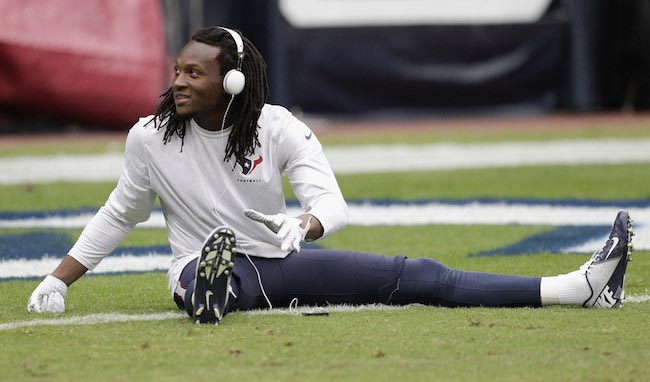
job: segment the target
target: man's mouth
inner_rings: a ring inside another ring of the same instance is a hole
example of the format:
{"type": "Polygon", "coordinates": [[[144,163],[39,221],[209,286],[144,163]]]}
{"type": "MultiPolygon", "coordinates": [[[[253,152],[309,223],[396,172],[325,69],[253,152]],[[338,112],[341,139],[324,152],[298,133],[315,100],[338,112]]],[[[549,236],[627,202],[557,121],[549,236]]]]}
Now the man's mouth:
{"type": "Polygon", "coordinates": [[[174,101],[176,105],[181,105],[185,103],[189,100],[190,97],[188,95],[184,94],[174,94],[174,101]]]}

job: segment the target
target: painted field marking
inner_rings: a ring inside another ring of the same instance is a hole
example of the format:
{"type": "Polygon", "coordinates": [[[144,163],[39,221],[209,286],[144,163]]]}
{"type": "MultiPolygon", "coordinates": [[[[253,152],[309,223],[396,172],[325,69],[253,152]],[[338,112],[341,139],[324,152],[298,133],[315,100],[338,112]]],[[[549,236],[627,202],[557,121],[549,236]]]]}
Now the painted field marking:
{"type": "MultiPolygon", "coordinates": [[[[132,272],[143,272],[168,271],[171,259],[171,252],[167,253],[152,253],[142,256],[129,255],[115,256],[107,256],[92,272],[92,274],[106,274],[132,272]]],[[[13,259],[5,260],[0,257],[0,280],[4,279],[23,278],[40,278],[51,273],[61,261],[61,257],[47,257],[31,259],[13,259]]]]}
{"type": "MultiPolygon", "coordinates": [[[[623,139],[561,140],[539,142],[465,143],[442,143],[422,145],[367,145],[359,146],[327,147],[323,150],[335,174],[344,174],[462,169],[571,164],[599,164],[644,163],[650,162],[650,138],[623,139]]],[[[0,158],[0,184],[39,183],[61,181],[80,181],[85,182],[116,181],[120,175],[124,159],[122,154],[110,154],[80,155],[33,156],[0,158]]]]}
{"type": "MultiPolygon", "coordinates": [[[[519,201],[468,201],[450,202],[429,201],[409,202],[392,201],[376,202],[349,202],[349,225],[384,225],[407,226],[435,224],[452,225],[534,225],[558,227],[540,237],[535,237],[536,243],[528,241],[514,243],[506,248],[492,248],[485,253],[473,254],[479,256],[498,256],[549,251],[553,253],[592,253],[601,248],[606,239],[615,214],[620,209],[628,209],[635,220],[634,226],[636,233],[633,242],[637,250],[650,250],[650,206],[648,201],[614,202],[606,204],[600,202],[594,205],[583,202],[567,201],[552,202],[538,201],[523,202],[519,201]],[[567,239],[566,234],[571,231],[571,226],[576,226],[579,232],[567,239]],[[598,232],[591,228],[588,235],[583,227],[598,226],[598,232]],[[531,245],[543,246],[531,249],[531,245]]],[[[40,278],[50,273],[70,247],[56,252],[52,246],[43,248],[17,249],[25,251],[4,257],[0,252],[0,280],[9,280],[19,278],[40,278]]],[[[167,271],[172,254],[168,248],[118,248],[115,253],[105,258],[93,272],[93,274],[136,272],[167,271]]],[[[49,228],[83,228],[95,213],[83,210],[36,213],[0,214],[0,228],[44,229],[49,228]]],[[[158,210],[153,212],[150,219],[139,227],[145,228],[165,228],[163,213],[158,210]]],[[[293,206],[288,210],[289,215],[298,215],[301,211],[293,206]]]]}
{"type": "MultiPolygon", "coordinates": [[[[466,225],[470,224],[493,225],[546,225],[550,226],[611,225],[616,213],[622,209],[628,210],[636,223],[643,224],[650,224],[650,206],[646,205],[641,206],[627,205],[625,201],[601,206],[584,206],[567,203],[558,205],[551,202],[541,202],[531,203],[512,201],[473,201],[469,200],[465,203],[443,202],[436,201],[415,203],[406,201],[394,201],[385,203],[361,202],[348,202],[349,218],[348,224],[362,226],[392,225],[409,226],[439,224],[466,225]]],[[[95,212],[86,212],[58,214],[54,211],[47,215],[41,216],[30,216],[26,213],[16,217],[9,217],[5,214],[0,214],[0,228],[13,229],[54,228],[79,229],[84,228],[93,216],[95,212]]],[[[154,210],[148,221],[137,225],[143,228],[166,228],[162,211],[154,210]]],[[[288,207],[287,215],[299,215],[303,211],[297,207],[288,207]]]]}
{"type": "Polygon", "coordinates": [[[56,318],[40,319],[12,322],[4,323],[0,324],[0,331],[10,330],[24,327],[47,326],[82,325],[88,325],[106,323],[144,321],[153,321],[173,319],[179,319],[183,317],[187,317],[187,314],[182,314],[179,312],[160,312],[162,313],[144,314],[125,314],[115,313],[93,314],[82,316],[78,316],[63,318],[56,318]]]}
{"type": "MultiPolygon", "coordinates": [[[[188,320],[189,318],[185,312],[161,312],[160,313],[144,314],[136,314],[106,313],[60,318],[37,319],[3,323],[0,323],[0,331],[6,331],[20,328],[44,326],[89,325],[109,323],[143,321],[180,320],[188,320]]],[[[402,306],[390,306],[379,304],[370,304],[357,306],[345,305],[334,305],[326,307],[325,310],[332,313],[345,313],[365,311],[388,311],[409,309],[415,307],[423,307],[424,305],[418,304],[414,304],[402,306]]],[[[290,308],[259,309],[232,313],[234,315],[238,314],[258,316],[261,315],[290,315],[299,316],[304,312],[308,312],[314,308],[305,306],[304,307],[290,308]]],[[[625,303],[645,303],[650,301],[650,295],[633,295],[626,297],[625,303]]]]}

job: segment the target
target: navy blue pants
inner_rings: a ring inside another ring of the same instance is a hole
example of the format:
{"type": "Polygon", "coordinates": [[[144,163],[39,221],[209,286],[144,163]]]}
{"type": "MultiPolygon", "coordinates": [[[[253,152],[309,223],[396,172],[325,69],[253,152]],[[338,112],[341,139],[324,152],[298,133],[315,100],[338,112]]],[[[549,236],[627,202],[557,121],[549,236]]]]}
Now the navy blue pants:
{"type": "MultiPolygon", "coordinates": [[[[464,271],[448,268],[436,260],[425,258],[409,259],[402,255],[394,257],[359,252],[317,249],[304,249],[299,253],[293,252],[283,259],[250,258],[259,271],[263,287],[273,307],[288,307],[293,298],[298,298],[298,305],[359,304],[378,303],[400,305],[416,303],[449,307],[461,307],[478,306],[501,307],[541,306],[540,295],[540,278],[464,271]]],[[[244,255],[236,254],[231,285],[236,298],[231,295],[228,311],[245,310],[269,307],[262,292],[255,269],[244,255]]],[[[196,260],[187,265],[181,275],[180,284],[187,287],[183,301],[176,302],[191,315],[191,296],[193,292],[196,264],[196,260]]]]}

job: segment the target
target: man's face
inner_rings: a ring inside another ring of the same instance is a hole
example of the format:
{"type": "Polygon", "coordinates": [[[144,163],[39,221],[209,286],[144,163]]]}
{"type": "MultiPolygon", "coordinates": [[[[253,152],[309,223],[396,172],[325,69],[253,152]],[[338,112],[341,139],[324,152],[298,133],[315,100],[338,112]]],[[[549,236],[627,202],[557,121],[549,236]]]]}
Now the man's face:
{"type": "Polygon", "coordinates": [[[212,119],[218,118],[218,111],[223,103],[222,78],[220,74],[220,66],[216,59],[221,48],[191,40],[181,51],[175,62],[175,74],[172,89],[177,114],[186,118],[200,119],[213,123],[212,119]]]}

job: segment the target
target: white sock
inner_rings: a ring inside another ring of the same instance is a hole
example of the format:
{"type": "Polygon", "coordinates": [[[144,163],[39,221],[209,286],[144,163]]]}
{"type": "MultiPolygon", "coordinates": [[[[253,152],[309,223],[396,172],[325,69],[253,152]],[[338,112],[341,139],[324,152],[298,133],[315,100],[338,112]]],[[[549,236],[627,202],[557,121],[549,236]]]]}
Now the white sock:
{"type": "Polygon", "coordinates": [[[577,271],[566,274],[557,276],[541,278],[540,291],[541,302],[542,306],[551,305],[581,305],[586,301],[590,294],[590,290],[585,279],[584,273],[577,271]]]}

